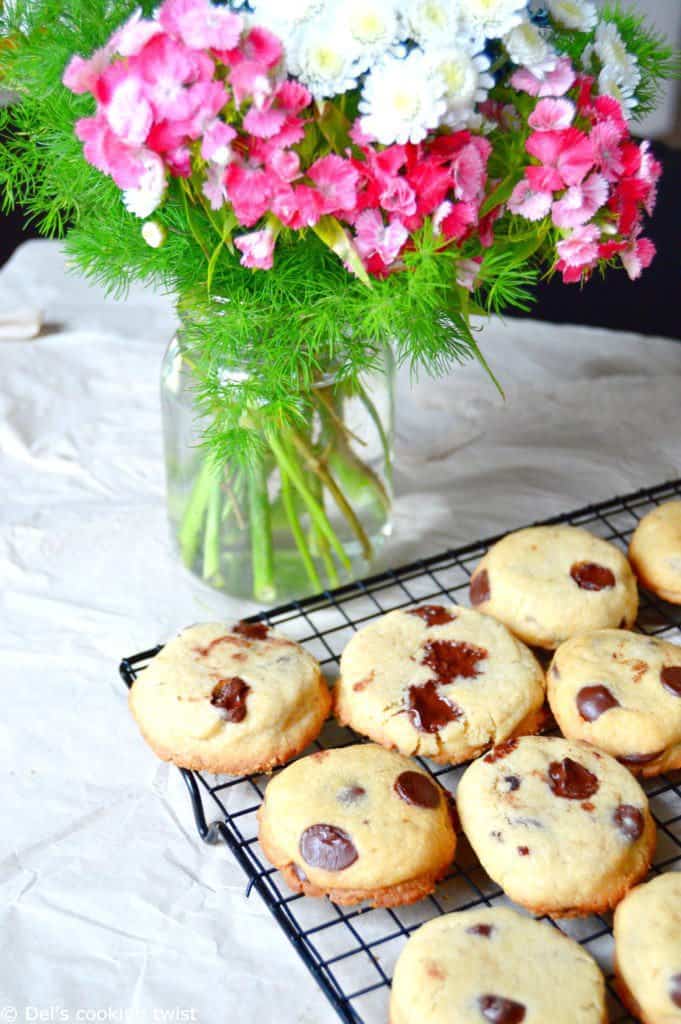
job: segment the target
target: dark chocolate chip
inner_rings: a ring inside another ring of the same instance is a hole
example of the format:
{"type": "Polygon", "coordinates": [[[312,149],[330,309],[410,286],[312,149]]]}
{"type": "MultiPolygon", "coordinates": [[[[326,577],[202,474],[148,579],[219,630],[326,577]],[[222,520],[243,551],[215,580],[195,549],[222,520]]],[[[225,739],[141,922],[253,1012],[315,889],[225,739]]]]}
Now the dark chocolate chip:
{"type": "Polygon", "coordinates": [[[660,757],[664,752],[664,750],[660,750],[649,754],[639,754],[635,753],[624,756],[620,756],[617,758],[622,764],[629,765],[642,765],[653,761],[660,757]]]}
{"type": "Polygon", "coordinates": [[[620,706],[619,702],[606,686],[598,684],[581,688],[577,694],[576,702],[579,713],[582,719],[589,722],[595,721],[604,713],[612,708],[620,706]]]}
{"type": "Polygon", "coordinates": [[[440,805],[440,793],[436,785],[424,774],[414,771],[405,771],[398,776],[394,785],[395,790],[402,800],[409,804],[425,808],[434,808],[440,805]]]}
{"type": "Polygon", "coordinates": [[[443,641],[430,641],[424,647],[424,656],[421,662],[431,668],[439,683],[448,684],[458,677],[465,678],[474,678],[480,673],[479,662],[487,658],[487,651],[483,648],[463,642],[443,641]]]}
{"type": "Polygon", "coordinates": [[[306,863],[313,867],[332,872],[343,870],[352,865],[358,858],[358,853],[351,838],[347,832],[335,826],[327,824],[316,824],[305,829],[301,836],[299,846],[300,852],[306,863]]]}
{"type": "Polygon", "coordinates": [[[353,804],[359,801],[362,797],[366,795],[366,790],[361,785],[350,785],[342,788],[337,794],[337,800],[341,803],[346,805],[353,804]]]}
{"type": "Polygon", "coordinates": [[[670,980],[668,989],[670,998],[673,1004],[681,1009],[681,972],[672,976],[670,980]]]}
{"type": "Polygon", "coordinates": [[[622,804],[618,806],[614,813],[614,821],[618,828],[626,838],[633,842],[640,838],[644,830],[644,817],[641,810],[631,805],[622,804]]]}
{"type": "Polygon", "coordinates": [[[249,639],[256,639],[261,640],[266,639],[269,632],[269,626],[263,622],[257,622],[253,623],[241,621],[236,624],[233,628],[233,632],[249,639]]]}
{"type": "Polygon", "coordinates": [[[480,924],[475,924],[467,928],[466,931],[469,934],[476,935],[487,938],[491,937],[494,930],[494,926],[486,923],[478,923],[480,924]]]}
{"type": "Polygon", "coordinates": [[[494,747],[484,758],[485,763],[493,763],[509,755],[512,751],[516,749],[518,742],[517,738],[512,738],[501,743],[494,747]]]}
{"type": "Polygon", "coordinates": [[[565,798],[583,800],[593,795],[599,789],[599,783],[597,777],[582,765],[570,758],[565,758],[560,762],[550,762],[548,774],[549,784],[554,795],[565,798]]]}
{"type": "Polygon", "coordinates": [[[455,616],[450,611],[439,605],[425,605],[423,606],[407,610],[408,614],[419,617],[425,621],[428,627],[449,623],[455,621],[455,616]]]}
{"type": "Polygon", "coordinates": [[[526,1009],[523,1004],[497,995],[486,994],[478,997],[478,1005],[484,1019],[492,1024],[519,1024],[525,1019],[526,1009]]]}
{"type": "Polygon", "coordinates": [[[552,674],[554,678],[559,679],[560,679],[560,672],[556,663],[554,662],[551,669],[552,674]]]}
{"type": "Polygon", "coordinates": [[[666,667],[662,669],[660,678],[663,687],[674,696],[681,697],[681,666],[675,666],[673,667],[666,667]]]}
{"type": "Polygon", "coordinates": [[[436,733],[447,724],[460,718],[463,713],[461,709],[438,693],[436,685],[432,680],[419,686],[410,686],[408,693],[408,715],[413,726],[418,730],[429,733],[436,733]]]}
{"type": "Polygon", "coordinates": [[[598,591],[615,587],[616,580],[611,570],[596,563],[586,561],[573,564],[570,571],[570,575],[580,588],[590,591],[598,591]]]}
{"type": "Polygon", "coordinates": [[[519,855],[524,857],[529,855],[530,851],[529,847],[525,846],[520,846],[516,849],[519,855]]]}
{"type": "Polygon", "coordinates": [[[504,776],[504,780],[507,784],[509,793],[516,790],[521,786],[521,781],[519,777],[515,775],[504,776]]]}
{"type": "Polygon", "coordinates": [[[487,570],[483,569],[472,577],[470,585],[470,601],[473,606],[477,606],[489,600],[491,594],[489,578],[487,570]]]}
{"type": "Polygon", "coordinates": [[[211,692],[210,703],[224,712],[224,716],[227,721],[233,723],[240,723],[245,717],[247,712],[246,699],[251,688],[241,677],[234,677],[229,679],[220,679],[211,692]]]}

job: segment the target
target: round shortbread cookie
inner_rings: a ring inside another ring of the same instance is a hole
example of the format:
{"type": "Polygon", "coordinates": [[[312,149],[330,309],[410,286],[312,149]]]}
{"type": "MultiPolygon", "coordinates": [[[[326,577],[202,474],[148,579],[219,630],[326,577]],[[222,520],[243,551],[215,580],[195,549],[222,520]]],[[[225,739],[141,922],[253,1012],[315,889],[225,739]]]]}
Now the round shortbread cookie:
{"type": "Polygon", "coordinates": [[[432,891],[453,860],[456,845],[451,798],[416,762],[372,744],[363,744],[317,752],[290,765],[269,782],[259,813],[259,841],[268,859],[281,871],[290,887],[311,896],[327,896],[336,903],[353,904],[367,900],[375,906],[393,906],[414,902],[432,891]]]}
{"type": "Polygon", "coordinates": [[[673,604],[681,604],[681,501],[672,501],[661,505],[645,515],[636,528],[629,547],[629,559],[642,585],[648,590],[673,604]]]}
{"type": "Polygon", "coordinates": [[[556,651],[548,675],[548,693],[552,711],[565,737],[585,741],[615,757],[637,774],[650,776],[681,768],[681,647],[661,639],[620,630],[603,630],[578,636],[566,642],[556,651]]]}
{"type": "Polygon", "coordinates": [[[510,534],[492,546],[476,568],[471,580],[470,591],[471,604],[501,621],[527,644],[553,650],[571,636],[594,629],[614,627],[629,628],[634,624],[638,608],[638,594],[635,577],[627,560],[618,548],[581,528],[561,525],[528,528],[510,534]]]}
{"type": "Polygon", "coordinates": [[[507,908],[481,908],[441,916],[422,925],[408,941],[397,962],[393,978],[389,1024],[562,1024],[606,1024],[605,982],[597,964],[586,950],[546,922],[538,922],[507,908]]]}
{"type": "Polygon", "coordinates": [[[143,735],[158,756],[181,767],[237,775],[268,770],[291,759],[306,748],[319,733],[330,709],[331,697],[317,661],[299,645],[261,623],[240,623],[231,628],[219,623],[193,625],[171,640],[139,675],[129,693],[129,705],[143,735]]]}
{"type": "Polygon", "coordinates": [[[537,913],[558,917],[586,915],[611,909],[648,870],[655,844],[655,827],[644,792],[632,774],[611,757],[584,745],[553,737],[526,737],[501,745],[469,766],[458,785],[457,804],[462,827],[487,873],[516,902],[537,913]]]}
{"type": "Polygon", "coordinates": [[[461,763],[513,735],[536,732],[544,720],[545,683],[543,670],[530,650],[495,619],[472,610],[454,606],[427,605],[391,612],[367,625],[354,635],[342,654],[340,678],[334,689],[335,712],[341,722],[378,742],[406,754],[420,754],[442,763],[461,763]]]}
{"type": "Polygon", "coordinates": [[[621,995],[630,1010],[645,1024],[681,1024],[681,872],[672,872],[664,874],[630,892],[617,908],[614,919],[615,953],[615,964],[621,995]]]}

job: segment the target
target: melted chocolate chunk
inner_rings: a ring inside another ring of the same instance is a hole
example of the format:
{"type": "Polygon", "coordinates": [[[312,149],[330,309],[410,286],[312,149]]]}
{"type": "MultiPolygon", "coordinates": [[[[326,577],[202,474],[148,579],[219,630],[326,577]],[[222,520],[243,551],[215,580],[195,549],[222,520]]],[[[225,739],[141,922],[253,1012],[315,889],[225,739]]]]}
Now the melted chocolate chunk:
{"type": "Polygon", "coordinates": [[[665,752],[661,750],[648,754],[632,754],[618,757],[617,760],[626,765],[640,765],[649,763],[655,760],[665,752]]]}
{"type": "Polygon", "coordinates": [[[662,686],[669,692],[675,696],[681,697],[681,667],[675,666],[673,667],[667,667],[663,668],[660,675],[662,686]]]}
{"type": "Polygon", "coordinates": [[[483,1018],[493,1024],[519,1024],[525,1019],[526,1009],[524,1005],[518,1002],[495,995],[486,994],[478,997],[478,1005],[483,1018]]]}
{"type": "Polygon", "coordinates": [[[211,704],[224,712],[224,717],[228,722],[237,723],[242,721],[247,714],[246,699],[251,688],[241,677],[234,677],[229,679],[220,679],[213,689],[210,700],[211,704]]]}
{"type": "Polygon", "coordinates": [[[507,784],[509,792],[513,792],[519,788],[521,784],[521,781],[519,777],[515,775],[504,776],[504,780],[507,784]]]}
{"type": "Polygon", "coordinates": [[[419,617],[425,621],[428,627],[444,624],[455,621],[455,615],[443,607],[438,605],[425,605],[420,607],[407,610],[407,613],[419,617]]]}
{"type": "Polygon", "coordinates": [[[480,673],[478,662],[487,658],[487,651],[480,647],[464,642],[442,641],[430,641],[424,647],[424,656],[421,662],[428,666],[434,673],[439,683],[446,684],[450,683],[457,678],[474,678],[480,673]]]}
{"type": "Polygon", "coordinates": [[[529,847],[525,846],[520,846],[516,849],[519,855],[524,857],[529,855],[530,851],[529,847]]]}
{"type": "Polygon", "coordinates": [[[465,930],[469,934],[476,935],[487,938],[491,937],[494,930],[494,926],[489,924],[481,923],[475,924],[465,930]]]}
{"type": "Polygon", "coordinates": [[[669,996],[673,1004],[681,1009],[681,972],[671,977],[669,984],[669,996]]]}
{"type": "Polygon", "coordinates": [[[291,865],[293,872],[301,883],[304,883],[308,881],[307,877],[304,871],[297,865],[294,863],[291,865]]]}
{"type": "Polygon", "coordinates": [[[616,580],[611,570],[596,563],[588,562],[574,563],[570,570],[570,575],[580,588],[591,591],[598,591],[615,587],[616,580]]]}
{"type": "Polygon", "coordinates": [[[233,632],[249,639],[255,639],[262,640],[266,639],[270,628],[265,622],[256,622],[254,623],[242,621],[236,624],[233,628],[233,632]]]}
{"type": "Polygon", "coordinates": [[[402,800],[409,804],[425,808],[434,808],[440,805],[440,794],[438,789],[429,778],[419,772],[413,771],[405,771],[398,776],[394,785],[395,790],[402,800]]]}
{"type": "Polygon", "coordinates": [[[345,805],[353,804],[359,801],[362,797],[366,795],[366,791],[361,785],[351,785],[342,788],[337,795],[337,800],[341,803],[345,805]]]}
{"type": "Polygon", "coordinates": [[[494,747],[484,758],[485,763],[493,763],[509,755],[512,751],[516,749],[518,742],[517,738],[512,738],[501,743],[494,747]]]}
{"type": "Polygon", "coordinates": [[[308,865],[327,871],[341,871],[353,864],[358,858],[358,853],[349,834],[343,830],[335,826],[327,824],[316,824],[305,829],[301,836],[299,844],[300,853],[308,865]]]}
{"type": "Polygon", "coordinates": [[[619,702],[607,687],[599,684],[581,688],[577,694],[576,702],[579,713],[582,719],[589,722],[595,721],[604,713],[612,708],[620,706],[619,702]]]}
{"type": "Polygon", "coordinates": [[[418,730],[429,733],[436,733],[447,724],[460,718],[463,713],[461,709],[438,693],[436,685],[432,680],[419,686],[410,686],[408,693],[408,715],[413,726],[418,730]]]}
{"type": "Polygon", "coordinates": [[[473,606],[477,606],[489,600],[491,593],[488,571],[484,569],[471,578],[470,589],[470,601],[473,606]]]}
{"type": "Polygon", "coordinates": [[[570,758],[565,758],[560,762],[551,762],[548,773],[549,785],[554,795],[562,798],[584,800],[596,793],[599,787],[599,783],[597,777],[582,765],[570,758]]]}
{"type": "Polygon", "coordinates": [[[633,842],[640,838],[644,830],[644,817],[641,810],[631,805],[622,804],[618,806],[614,813],[614,821],[618,828],[626,838],[633,842]]]}

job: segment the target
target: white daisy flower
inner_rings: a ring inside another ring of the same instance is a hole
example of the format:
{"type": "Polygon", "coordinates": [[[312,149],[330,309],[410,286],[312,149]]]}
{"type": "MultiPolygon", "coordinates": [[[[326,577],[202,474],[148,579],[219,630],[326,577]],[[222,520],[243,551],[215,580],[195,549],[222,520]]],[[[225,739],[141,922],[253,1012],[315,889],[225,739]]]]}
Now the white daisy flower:
{"type": "Polygon", "coordinates": [[[375,66],[365,80],[359,107],[362,130],[383,144],[419,142],[433,129],[439,125],[447,107],[445,96],[446,88],[444,79],[436,72],[432,60],[415,48],[404,59],[388,56],[375,66]]]}
{"type": "Polygon", "coordinates": [[[608,80],[616,79],[625,90],[634,90],[640,81],[640,73],[635,56],[629,53],[616,25],[611,22],[601,22],[597,27],[593,46],[596,54],[601,61],[604,69],[608,71],[608,80]]]}
{"type": "Polygon", "coordinates": [[[366,58],[373,59],[382,56],[400,41],[401,27],[395,0],[344,0],[339,6],[337,24],[345,27],[353,39],[362,45],[366,58]]]}
{"type": "Polygon", "coordinates": [[[428,44],[435,43],[439,45],[445,40],[451,40],[457,37],[460,26],[460,10],[457,0],[408,0],[403,6],[402,14],[409,37],[426,48],[428,44]]]}
{"type": "Polygon", "coordinates": [[[299,33],[295,45],[289,53],[289,67],[310,90],[316,99],[330,98],[356,88],[358,76],[368,68],[372,55],[367,52],[361,42],[352,36],[346,28],[333,21],[317,19],[299,33]]]}
{"type": "Polygon", "coordinates": [[[497,38],[503,36],[522,21],[527,5],[527,0],[460,0],[462,18],[463,22],[478,30],[487,38],[497,38]]]}
{"type": "Polygon", "coordinates": [[[591,31],[597,23],[597,13],[595,4],[589,0],[544,0],[550,14],[555,21],[566,28],[581,32],[591,31]]]}
{"type": "Polygon", "coordinates": [[[488,72],[490,61],[486,55],[482,54],[473,55],[458,46],[450,46],[428,52],[427,57],[436,73],[444,81],[446,109],[441,122],[452,128],[465,127],[474,112],[475,106],[486,99],[488,91],[494,84],[494,80],[488,72]]]}
{"type": "Polygon", "coordinates": [[[638,103],[634,90],[634,86],[623,83],[619,75],[607,66],[601,70],[598,79],[599,94],[608,95],[616,99],[620,104],[624,113],[627,117],[632,114],[638,103]]]}
{"type": "Polygon", "coordinates": [[[516,64],[528,68],[536,77],[541,78],[547,73],[555,69],[557,61],[557,56],[549,44],[545,35],[535,24],[528,20],[524,20],[502,38],[510,59],[516,64]]]}

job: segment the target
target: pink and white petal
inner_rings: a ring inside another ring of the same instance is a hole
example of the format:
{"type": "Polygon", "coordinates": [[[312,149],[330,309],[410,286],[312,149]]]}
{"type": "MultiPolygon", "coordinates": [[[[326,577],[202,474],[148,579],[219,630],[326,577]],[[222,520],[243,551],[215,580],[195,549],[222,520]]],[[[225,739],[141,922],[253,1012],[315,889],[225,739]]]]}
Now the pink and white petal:
{"type": "Polygon", "coordinates": [[[269,139],[277,135],[283,127],[286,120],[286,115],[284,111],[266,107],[260,108],[252,106],[244,118],[243,126],[246,131],[259,138],[269,139]]]}
{"type": "Polygon", "coordinates": [[[551,191],[534,190],[528,181],[524,180],[516,185],[508,201],[508,209],[513,213],[532,221],[538,221],[546,217],[551,210],[553,195],[551,191]]]}
{"type": "Polygon", "coordinates": [[[546,98],[540,100],[528,120],[530,127],[540,132],[560,130],[570,127],[573,121],[575,113],[575,106],[569,99],[562,99],[546,98]]]}
{"type": "Polygon", "coordinates": [[[268,270],[272,268],[275,243],[275,236],[268,227],[248,234],[235,237],[234,244],[242,253],[241,264],[247,268],[268,270]]]}

